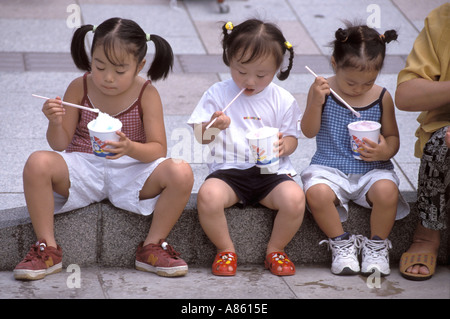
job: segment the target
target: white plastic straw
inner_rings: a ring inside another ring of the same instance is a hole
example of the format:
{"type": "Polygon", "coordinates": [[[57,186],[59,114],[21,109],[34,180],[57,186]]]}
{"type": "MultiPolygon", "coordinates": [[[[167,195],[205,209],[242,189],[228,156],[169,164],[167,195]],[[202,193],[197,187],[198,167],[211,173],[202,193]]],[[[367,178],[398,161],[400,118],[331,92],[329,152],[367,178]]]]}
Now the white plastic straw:
{"type": "MultiPolygon", "coordinates": [[[[357,118],[361,117],[360,113],[356,111],[343,99],[332,89],[330,87],[330,92],[348,108],[357,118]]],[[[317,78],[318,76],[307,66],[304,67],[311,73],[311,74],[317,78]]]]}
{"type": "MultiPolygon", "coordinates": [[[[96,113],[98,113],[100,112],[99,109],[94,109],[79,105],[63,101],[62,102],[63,106],[64,105],[73,107],[89,111],[96,113]]],[[[42,96],[34,94],[32,94],[32,96],[43,99],[47,100],[50,98],[42,96]]]]}
{"type": "MultiPolygon", "coordinates": [[[[222,111],[223,112],[225,112],[234,101],[243,93],[246,88],[243,88],[229,103],[222,111]]],[[[213,123],[217,120],[217,117],[207,125],[206,129],[209,129],[213,123]]]]}

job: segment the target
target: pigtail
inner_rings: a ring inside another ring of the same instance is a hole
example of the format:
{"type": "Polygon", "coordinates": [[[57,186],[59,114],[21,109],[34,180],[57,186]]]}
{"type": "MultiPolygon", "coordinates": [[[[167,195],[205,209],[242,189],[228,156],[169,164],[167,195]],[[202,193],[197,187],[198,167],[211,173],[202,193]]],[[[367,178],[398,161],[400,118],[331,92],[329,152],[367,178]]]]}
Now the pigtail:
{"type": "Polygon", "coordinates": [[[78,28],[74,33],[71,44],[71,55],[74,62],[77,68],[84,71],[91,71],[91,63],[86,50],[85,45],[85,37],[88,32],[94,30],[94,26],[90,24],[84,25],[78,28]]]}
{"type": "Polygon", "coordinates": [[[280,81],[282,81],[288,78],[289,75],[293,65],[294,53],[294,51],[292,45],[288,42],[287,41],[284,43],[284,47],[285,45],[287,51],[289,51],[289,63],[287,69],[283,71],[280,71],[277,77],[280,81]]]}
{"type": "Polygon", "coordinates": [[[232,23],[231,22],[227,22],[222,26],[223,38],[222,43],[223,51],[223,55],[222,57],[224,62],[226,66],[229,66],[229,60],[227,55],[228,43],[230,36],[229,32],[227,31],[232,31],[234,27],[232,23]]]}
{"type": "Polygon", "coordinates": [[[152,34],[148,36],[150,41],[154,42],[155,48],[155,55],[150,67],[147,73],[148,78],[154,81],[161,79],[165,79],[173,68],[174,58],[172,49],[169,43],[163,38],[157,35],[152,34]]]}
{"type": "Polygon", "coordinates": [[[393,41],[397,40],[398,36],[397,32],[394,30],[388,30],[384,32],[386,33],[380,35],[380,39],[384,42],[382,43],[391,43],[389,42],[393,41]]]}
{"type": "Polygon", "coordinates": [[[349,34],[348,30],[344,30],[341,28],[339,28],[335,33],[336,42],[337,41],[343,43],[345,43],[348,39],[349,34]]]}

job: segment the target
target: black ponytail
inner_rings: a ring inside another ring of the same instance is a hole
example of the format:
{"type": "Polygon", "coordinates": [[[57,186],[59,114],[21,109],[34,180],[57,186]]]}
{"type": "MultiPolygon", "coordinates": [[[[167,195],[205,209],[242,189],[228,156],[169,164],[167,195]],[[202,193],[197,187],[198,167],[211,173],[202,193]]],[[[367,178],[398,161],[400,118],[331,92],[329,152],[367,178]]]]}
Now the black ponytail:
{"type": "Polygon", "coordinates": [[[71,55],[74,62],[77,68],[84,71],[91,71],[91,63],[86,51],[85,44],[85,37],[88,32],[93,30],[94,26],[90,24],[84,25],[78,28],[74,33],[71,44],[71,55]]]}
{"type": "Polygon", "coordinates": [[[165,79],[173,68],[174,57],[172,49],[169,43],[163,38],[157,35],[152,34],[148,36],[155,46],[155,55],[150,67],[147,73],[148,79],[149,77],[152,81],[156,81],[159,79],[165,79]]]}
{"type": "Polygon", "coordinates": [[[335,36],[336,40],[342,43],[345,43],[348,39],[348,31],[341,28],[340,28],[335,32],[335,36]]]}
{"type": "Polygon", "coordinates": [[[227,53],[229,44],[229,35],[227,25],[229,26],[231,32],[232,28],[234,28],[231,22],[228,22],[222,26],[222,33],[223,37],[222,42],[223,52],[222,56],[223,60],[226,66],[230,66],[229,61],[227,53]]]}
{"type": "Polygon", "coordinates": [[[284,43],[284,44],[289,52],[289,63],[287,69],[283,71],[280,71],[278,75],[277,76],[278,79],[282,81],[288,78],[289,75],[293,65],[294,53],[293,47],[287,42],[284,43]]]}
{"type": "Polygon", "coordinates": [[[380,35],[380,39],[385,43],[391,43],[389,42],[393,41],[397,40],[398,36],[397,32],[394,30],[386,30],[384,34],[380,35]]]}

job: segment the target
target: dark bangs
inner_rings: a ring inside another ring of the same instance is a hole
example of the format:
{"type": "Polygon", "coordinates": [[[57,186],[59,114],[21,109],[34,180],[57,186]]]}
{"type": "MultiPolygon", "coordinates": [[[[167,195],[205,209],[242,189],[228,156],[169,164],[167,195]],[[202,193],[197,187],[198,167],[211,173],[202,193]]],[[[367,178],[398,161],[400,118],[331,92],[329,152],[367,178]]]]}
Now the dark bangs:
{"type": "Polygon", "coordinates": [[[127,55],[131,54],[136,57],[138,64],[139,60],[137,56],[136,48],[133,44],[125,43],[124,41],[113,36],[109,36],[107,35],[97,43],[95,47],[92,48],[92,54],[96,46],[97,47],[103,46],[103,50],[106,57],[109,62],[115,66],[120,66],[124,64],[124,60],[127,55]]]}
{"type": "Polygon", "coordinates": [[[94,49],[99,46],[103,46],[104,53],[110,63],[116,66],[123,65],[124,59],[126,55],[131,54],[136,58],[138,64],[143,60],[147,52],[147,47],[145,39],[145,33],[132,21],[124,19],[120,19],[112,28],[112,30],[108,32],[100,32],[97,30],[94,34],[94,39],[92,44],[91,55],[92,56],[94,49]]]}

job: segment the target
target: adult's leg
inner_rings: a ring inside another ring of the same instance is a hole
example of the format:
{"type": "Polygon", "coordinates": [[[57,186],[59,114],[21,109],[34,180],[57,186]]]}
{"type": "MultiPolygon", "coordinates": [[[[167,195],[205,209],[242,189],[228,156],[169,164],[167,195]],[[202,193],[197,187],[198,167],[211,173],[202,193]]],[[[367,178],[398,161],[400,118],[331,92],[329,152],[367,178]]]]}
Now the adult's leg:
{"type": "MultiPolygon", "coordinates": [[[[422,157],[419,171],[417,207],[419,212],[419,224],[415,231],[413,242],[407,252],[412,253],[432,253],[437,254],[440,243],[440,231],[446,229],[449,210],[448,204],[450,200],[450,152],[445,142],[447,128],[442,128],[433,134],[433,135],[424,147],[424,153],[422,157]]],[[[430,273],[429,269],[423,264],[416,264],[406,269],[406,273],[426,275],[430,273]]]]}

